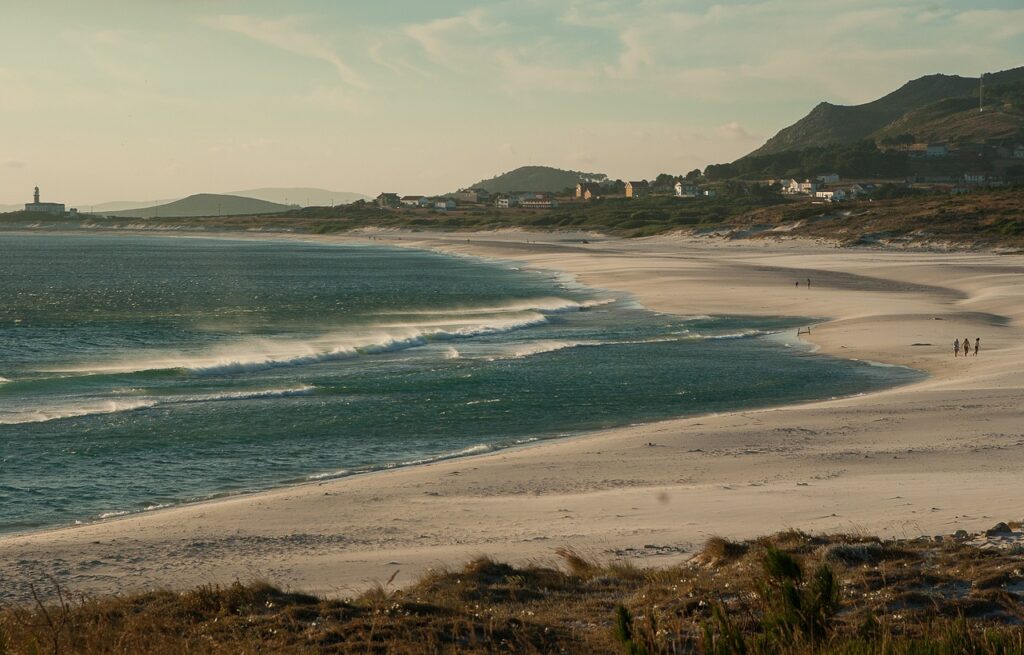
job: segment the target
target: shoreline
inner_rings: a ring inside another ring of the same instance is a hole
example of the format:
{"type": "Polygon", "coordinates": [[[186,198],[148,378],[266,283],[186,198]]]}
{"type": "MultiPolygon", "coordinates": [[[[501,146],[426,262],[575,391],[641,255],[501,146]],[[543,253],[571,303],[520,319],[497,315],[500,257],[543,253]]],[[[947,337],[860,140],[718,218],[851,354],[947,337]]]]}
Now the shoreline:
{"type": "MultiPolygon", "coordinates": [[[[483,458],[505,451],[536,447],[555,440],[583,439],[633,427],[650,426],[679,420],[772,410],[781,408],[811,406],[820,403],[875,395],[925,382],[931,377],[931,373],[897,364],[857,359],[848,360],[875,366],[901,368],[922,373],[924,379],[905,382],[895,382],[882,388],[836,396],[799,400],[718,412],[703,411],[604,428],[575,430],[563,435],[529,435],[503,446],[483,442],[469,446],[455,453],[441,453],[426,457],[423,461],[377,464],[342,475],[324,474],[324,478],[315,478],[320,474],[312,473],[301,479],[286,481],[264,488],[220,492],[201,499],[176,502],[138,510],[111,510],[93,520],[78,519],[74,522],[0,533],[0,538],[38,535],[88,526],[113,523],[145,514],[214,503],[239,496],[251,496],[279,490],[327,484],[331,482],[387,473],[393,470],[427,466],[445,461],[483,458]],[[483,452],[462,452],[485,448],[483,452]]],[[[613,291],[580,283],[576,275],[555,269],[535,267],[519,260],[454,251],[442,247],[424,248],[419,245],[406,243],[391,244],[366,243],[356,238],[297,238],[284,240],[333,245],[363,245],[373,247],[395,247],[434,253],[445,256],[472,259],[517,271],[522,270],[541,274],[555,281],[563,277],[571,278],[568,284],[574,284],[590,292],[618,293],[618,300],[634,301],[649,312],[656,312],[637,301],[632,291],[613,291]]],[[[199,233],[169,234],[136,230],[131,232],[105,231],[103,235],[233,240],[244,241],[279,241],[273,233],[256,235],[224,233],[209,235],[199,233]]],[[[837,355],[821,353],[819,345],[802,339],[798,332],[797,340],[812,354],[821,354],[834,359],[844,359],[837,355]]],[[[833,319],[822,317],[794,317],[781,318],[808,318],[810,327],[826,325],[833,319]]],[[[783,330],[759,335],[765,337],[781,337],[783,330]]],[[[398,231],[400,236],[410,236],[414,234],[398,231]]],[[[80,235],[73,231],[61,235],[80,235]]]]}
{"type": "MultiPolygon", "coordinates": [[[[345,493],[353,497],[400,485],[411,479],[420,486],[437,485],[439,476],[465,475],[462,469],[499,469],[498,489],[492,494],[482,494],[471,486],[455,484],[456,505],[486,505],[488,498],[496,498],[502,510],[508,512],[507,500],[520,496],[524,486],[521,472],[509,469],[503,462],[514,459],[519,464],[526,463],[527,477],[538,472],[529,468],[546,468],[546,461],[567,454],[574,455],[576,464],[587,463],[589,451],[612,443],[636,457],[632,442],[670,433],[676,441],[687,441],[688,431],[713,423],[720,435],[735,438],[743,425],[730,425],[750,421],[751,423],[776,421],[781,415],[782,423],[791,424],[785,417],[792,415],[810,414],[814,420],[835,427],[831,412],[866,411],[865,405],[892,403],[907,406],[907,397],[932,393],[963,377],[950,370],[948,348],[938,347],[942,356],[930,352],[925,357],[872,344],[871,339],[865,339],[868,343],[847,342],[846,336],[865,336],[857,325],[858,320],[871,326],[871,315],[864,306],[885,298],[887,293],[903,297],[896,302],[915,325],[924,321],[918,314],[934,313],[936,309],[949,313],[951,299],[956,294],[945,294],[945,298],[918,299],[923,289],[950,291],[950,289],[921,281],[936,282],[926,275],[901,275],[891,289],[856,288],[875,284],[843,277],[838,271],[831,281],[826,277],[823,286],[844,297],[841,303],[846,311],[834,313],[815,312],[814,315],[832,318],[816,329],[809,342],[820,347],[822,353],[847,359],[872,359],[883,364],[907,365],[908,361],[918,364],[909,367],[927,371],[930,377],[922,381],[840,399],[828,399],[725,413],[695,415],[541,441],[470,456],[449,458],[408,467],[378,470],[324,481],[310,481],[253,493],[242,493],[148,512],[141,512],[81,526],[50,528],[46,530],[0,536],[0,559],[10,560],[17,553],[25,554],[33,546],[45,552],[66,553],[71,544],[103,545],[103,539],[124,539],[144,527],[150,547],[159,545],[160,552],[123,571],[115,564],[104,565],[104,575],[95,575],[88,572],[56,577],[69,580],[83,589],[114,590],[171,584],[166,564],[176,561],[170,542],[180,541],[182,534],[201,534],[214,540],[223,540],[227,535],[243,533],[248,537],[280,537],[301,528],[323,535],[358,524],[363,512],[350,513],[323,526],[314,513],[325,508],[314,497],[326,489],[327,493],[345,493]],[[277,516],[285,505],[298,503],[299,513],[289,518],[278,516],[280,523],[261,528],[257,519],[241,515],[259,506],[278,505],[271,513],[277,516]],[[192,531],[186,525],[170,525],[177,522],[172,517],[186,520],[209,513],[228,518],[227,524],[196,525],[192,531]],[[313,515],[303,514],[303,510],[314,512],[313,515]],[[875,356],[863,357],[865,351],[875,356]],[[100,543],[91,537],[100,536],[100,543]]],[[[879,270],[874,262],[861,262],[856,260],[885,260],[892,273],[905,268],[914,273],[915,264],[906,262],[907,258],[918,260],[941,256],[936,254],[826,252],[802,243],[785,248],[746,245],[746,248],[708,246],[708,244],[681,244],[676,239],[656,238],[631,243],[613,239],[602,239],[598,244],[575,244],[570,248],[561,240],[565,235],[528,235],[535,244],[521,244],[522,234],[486,235],[492,238],[480,239],[481,233],[474,233],[467,244],[464,235],[380,234],[372,245],[402,245],[470,256],[481,256],[521,264],[531,269],[575,276],[583,285],[631,294],[652,311],[673,312],[673,302],[679,303],[663,294],[670,287],[677,291],[683,288],[689,301],[694,301],[702,308],[736,306],[736,298],[720,297],[729,293],[723,281],[705,276],[709,271],[698,266],[697,284],[686,285],[679,280],[665,280],[666,275],[677,276],[695,266],[691,259],[702,259],[701,266],[711,266],[711,272],[722,273],[719,260],[733,258],[738,252],[743,265],[760,265],[762,259],[781,259],[783,264],[792,264],[788,259],[811,260],[817,267],[824,258],[852,259],[856,269],[866,265],[874,274],[879,270]],[[657,262],[655,269],[671,269],[668,274],[659,271],[652,276],[652,262],[657,262]]],[[[486,512],[458,527],[459,538],[434,538],[429,544],[416,544],[416,539],[405,533],[398,540],[379,533],[374,540],[373,529],[356,531],[367,532],[365,542],[349,544],[349,556],[340,558],[351,566],[365,560],[368,551],[394,555],[387,562],[417,559],[415,564],[389,565],[388,574],[379,573],[379,565],[354,566],[364,570],[343,572],[338,561],[325,589],[323,577],[303,573],[315,562],[326,557],[333,562],[340,555],[300,544],[287,545],[277,554],[253,553],[272,569],[273,577],[298,588],[309,589],[304,582],[316,581],[313,591],[337,590],[342,585],[350,589],[364,587],[375,579],[385,579],[397,567],[414,572],[426,569],[428,562],[456,564],[466,553],[505,555],[508,559],[516,559],[516,551],[522,550],[528,556],[542,556],[558,546],[583,542],[583,548],[598,548],[603,553],[627,552],[618,522],[602,518],[588,534],[538,535],[543,546],[515,546],[523,543],[493,526],[475,530],[473,524],[490,520],[486,512]]],[[[722,496],[722,483],[727,485],[737,476],[748,478],[759,473],[756,465],[745,471],[729,465],[728,457],[736,457],[734,452],[711,467],[728,469],[730,475],[712,475],[687,481],[666,476],[661,462],[650,462],[651,456],[644,452],[630,467],[621,462],[610,466],[630,479],[549,480],[546,485],[533,480],[535,489],[526,497],[546,501],[552,497],[567,498],[563,504],[591,504],[590,513],[600,513],[600,505],[612,501],[617,505],[627,498],[636,500],[636,489],[645,490],[657,498],[662,494],[680,494],[714,502],[733,504],[722,496]],[[644,475],[645,467],[658,468],[658,475],[644,475]]],[[[643,521],[644,534],[675,534],[676,546],[639,555],[668,563],[688,556],[687,546],[693,546],[693,530],[673,529],[664,511],[655,511],[643,521]]],[[[239,576],[238,558],[228,551],[205,552],[199,558],[205,562],[200,569],[205,572],[199,579],[209,581],[239,576]]],[[[749,308],[772,311],[772,315],[788,315],[778,310],[787,305],[787,296],[793,295],[788,286],[772,290],[764,305],[750,307],[748,303],[765,300],[764,293],[751,296],[749,289],[743,292],[749,308]]],[[[16,588],[30,578],[37,579],[46,565],[45,557],[11,570],[10,566],[0,566],[0,578],[11,578],[16,588]]],[[[305,239],[313,242],[365,242],[366,235],[340,237],[316,237],[312,235],[227,234],[223,237],[272,239],[305,239]]],[[[421,507],[428,519],[419,522],[438,530],[451,515],[443,506],[432,511],[430,507],[421,507]]],[[[676,449],[672,456],[681,466],[691,459],[704,459],[705,448],[676,449]]],[[[383,519],[403,512],[387,510],[394,503],[388,502],[379,516],[373,516],[377,528],[393,528],[383,519]]],[[[790,524],[781,516],[782,523],[761,518],[762,533],[780,529],[790,524]]],[[[391,497],[384,499],[400,504],[404,501],[419,501],[417,505],[423,505],[423,500],[392,491],[391,497]]],[[[1010,255],[963,255],[958,259],[981,260],[999,258],[1005,261],[1010,255]]],[[[1024,278],[1018,266],[1007,265],[1008,272],[993,274],[1024,278]]],[[[732,520],[718,521],[724,535],[737,537],[744,535],[728,531],[732,520]]],[[[789,273],[793,266],[779,267],[783,272],[760,272],[776,279],[789,273]]],[[[782,449],[782,459],[801,456],[800,449],[782,449]]],[[[1012,317],[1000,329],[1019,334],[1012,317]]],[[[957,321],[976,327],[980,318],[958,317],[957,321]]],[[[979,358],[987,377],[993,375],[988,359],[979,358]]],[[[212,239],[222,235],[176,234],[167,236],[193,236],[212,239]]],[[[1010,503],[1017,514],[1024,514],[1024,503],[1010,503]]],[[[650,539],[634,534],[636,547],[650,539]]],[[[769,509],[787,501],[783,498],[768,502],[769,509]]],[[[1020,389],[1019,377],[1012,375],[1014,383],[1009,389],[1020,389]]],[[[96,551],[115,550],[112,543],[104,548],[84,549],[96,551]]],[[[400,583],[409,583],[411,574],[403,573],[400,583]]],[[[891,282],[895,277],[871,277],[871,279],[891,282]]],[[[982,265],[973,261],[961,262],[964,267],[982,265]]],[[[731,312],[693,311],[692,314],[730,313],[731,312]]],[[[820,462],[802,462],[820,469],[820,462]]],[[[919,263],[926,268],[934,268],[934,263],[919,263]]],[[[1010,348],[1016,360],[1020,349],[1010,348]]],[[[555,528],[549,519],[540,523],[555,528]]],[[[816,279],[821,279],[818,267],[814,269],[816,279]]],[[[754,315],[769,315],[765,311],[755,311],[754,315]]],[[[787,429],[807,429],[788,424],[787,429]]],[[[806,517],[797,524],[809,525],[806,517]]],[[[996,370],[995,377],[1008,375],[996,370]]],[[[537,501],[535,505],[546,506],[549,503],[537,501]]],[[[995,264],[984,262],[986,270],[995,264]]],[[[906,319],[899,329],[906,331],[906,319]]],[[[959,514],[955,518],[973,520],[959,514]]],[[[732,311],[733,315],[752,312],[732,311]]],[[[837,474],[834,479],[842,479],[844,474],[837,474]]],[[[999,518],[1019,518],[1017,515],[999,518]]],[[[887,318],[884,321],[900,322],[887,318]]]]}

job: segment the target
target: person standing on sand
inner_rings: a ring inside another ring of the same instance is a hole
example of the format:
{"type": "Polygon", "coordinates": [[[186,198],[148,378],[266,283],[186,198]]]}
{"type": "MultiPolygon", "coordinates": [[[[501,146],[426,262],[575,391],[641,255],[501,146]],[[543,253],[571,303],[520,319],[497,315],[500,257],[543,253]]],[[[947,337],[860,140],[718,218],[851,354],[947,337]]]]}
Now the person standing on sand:
{"type": "Polygon", "coordinates": [[[971,348],[969,338],[964,338],[963,343],[964,356],[966,357],[970,356],[971,348]]]}
{"type": "Polygon", "coordinates": [[[799,280],[795,282],[796,289],[797,287],[798,289],[800,284],[799,280]]]}
{"type": "Polygon", "coordinates": [[[977,356],[980,350],[980,337],[979,337],[975,339],[974,356],[977,356]]]}
{"type": "Polygon", "coordinates": [[[955,339],[953,347],[954,351],[954,357],[959,357],[960,345],[959,339],[955,339]]]}
{"type": "Polygon", "coordinates": [[[811,282],[810,278],[807,278],[806,288],[807,286],[808,290],[811,286],[811,282]]]}

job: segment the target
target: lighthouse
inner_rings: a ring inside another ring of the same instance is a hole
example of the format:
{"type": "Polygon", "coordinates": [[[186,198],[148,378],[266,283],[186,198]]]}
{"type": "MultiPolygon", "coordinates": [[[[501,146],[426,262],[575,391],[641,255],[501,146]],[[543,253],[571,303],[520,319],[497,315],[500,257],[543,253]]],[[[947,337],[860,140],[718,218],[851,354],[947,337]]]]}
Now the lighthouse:
{"type": "Polygon", "coordinates": [[[44,203],[40,201],[40,191],[38,186],[34,187],[33,202],[25,205],[25,212],[45,213],[55,215],[63,215],[65,212],[65,205],[61,203],[44,203]]]}

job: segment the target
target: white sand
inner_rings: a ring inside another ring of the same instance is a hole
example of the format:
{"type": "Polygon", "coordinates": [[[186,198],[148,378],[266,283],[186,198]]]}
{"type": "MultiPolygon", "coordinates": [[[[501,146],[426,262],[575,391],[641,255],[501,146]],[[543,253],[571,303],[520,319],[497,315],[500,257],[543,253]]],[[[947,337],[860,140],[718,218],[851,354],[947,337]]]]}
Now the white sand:
{"type": "Polygon", "coordinates": [[[1024,332],[1024,257],[1016,255],[909,253],[841,250],[805,242],[730,243],[667,237],[636,241],[588,238],[590,243],[569,243],[569,236],[510,233],[433,236],[381,232],[380,241],[517,260],[528,266],[573,273],[583,284],[630,292],[653,310],[684,314],[745,314],[813,316],[831,319],[809,337],[824,353],[917,367],[933,374],[923,383],[865,396],[773,409],[697,417],[619,429],[520,449],[152,512],[94,525],[0,538],[0,598],[24,598],[30,583],[43,584],[49,575],[74,592],[99,593],[264,578],[289,588],[346,596],[399,571],[395,584],[408,584],[428,567],[455,566],[478,553],[516,562],[551,558],[554,548],[567,544],[601,558],[631,557],[648,566],[687,558],[710,534],[742,539],[793,527],[813,532],[862,532],[895,537],[983,530],[997,522],[1024,519],[1024,332]],[[980,357],[952,358],[952,340],[964,336],[983,338],[980,357]]]}

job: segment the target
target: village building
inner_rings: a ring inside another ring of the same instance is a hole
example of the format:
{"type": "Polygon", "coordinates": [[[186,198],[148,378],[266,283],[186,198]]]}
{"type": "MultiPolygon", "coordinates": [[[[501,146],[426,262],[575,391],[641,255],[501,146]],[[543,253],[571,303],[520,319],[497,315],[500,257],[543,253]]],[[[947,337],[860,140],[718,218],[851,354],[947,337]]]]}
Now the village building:
{"type": "Polygon", "coordinates": [[[471,188],[467,189],[461,189],[454,194],[454,199],[458,202],[473,204],[480,203],[485,203],[490,201],[491,194],[486,189],[478,188],[471,188]]]}
{"type": "Polygon", "coordinates": [[[602,189],[600,184],[582,182],[576,185],[576,198],[587,201],[595,199],[599,199],[602,195],[602,189]]]}
{"type": "Polygon", "coordinates": [[[420,195],[409,195],[405,196],[402,196],[400,200],[403,206],[412,207],[424,207],[429,206],[430,200],[428,197],[420,195]]]}
{"type": "Polygon", "coordinates": [[[457,203],[452,198],[437,198],[432,201],[434,209],[441,211],[449,211],[457,209],[457,203]]]}
{"type": "Polygon", "coordinates": [[[675,197],[684,198],[694,198],[700,195],[700,189],[695,185],[681,181],[677,181],[674,186],[674,191],[675,197]]]}
{"type": "Polygon", "coordinates": [[[815,192],[815,197],[829,202],[838,202],[846,200],[847,196],[846,192],[841,189],[834,189],[836,190],[819,191],[815,192]]]}
{"type": "Polygon", "coordinates": [[[382,192],[376,199],[377,206],[381,208],[396,208],[402,205],[400,196],[395,193],[390,193],[382,192]]]}
{"type": "Polygon", "coordinates": [[[625,188],[625,196],[628,198],[638,199],[647,196],[650,190],[650,186],[648,182],[644,181],[631,181],[626,183],[625,188]]]}
{"type": "Polygon", "coordinates": [[[40,202],[40,191],[38,186],[34,188],[34,199],[32,203],[26,203],[24,211],[38,213],[45,213],[53,215],[63,215],[65,212],[65,205],[61,203],[46,203],[40,202]]]}
{"type": "Polygon", "coordinates": [[[558,206],[557,200],[549,194],[545,193],[527,193],[519,197],[519,204],[522,208],[529,209],[547,209],[554,208],[558,206]]]}
{"type": "Polygon", "coordinates": [[[949,155],[949,150],[946,143],[929,143],[925,150],[925,157],[945,157],[949,155]]]}
{"type": "Polygon", "coordinates": [[[801,182],[795,179],[790,179],[783,189],[784,193],[796,195],[800,194],[811,195],[818,189],[817,181],[805,180],[801,182]]]}

